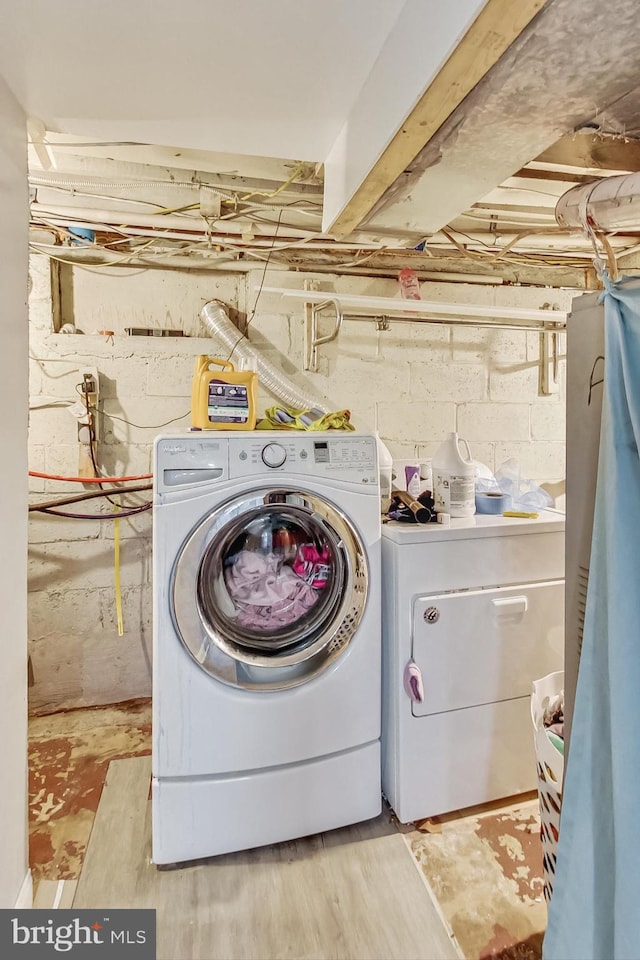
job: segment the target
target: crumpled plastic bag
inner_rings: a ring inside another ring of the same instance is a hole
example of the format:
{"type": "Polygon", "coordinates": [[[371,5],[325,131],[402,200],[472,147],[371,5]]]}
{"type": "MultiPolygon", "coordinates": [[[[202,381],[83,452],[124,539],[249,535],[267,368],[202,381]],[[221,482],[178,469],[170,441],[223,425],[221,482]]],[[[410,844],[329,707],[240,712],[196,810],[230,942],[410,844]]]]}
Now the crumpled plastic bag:
{"type": "Polygon", "coordinates": [[[486,465],[478,461],[473,461],[476,469],[475,487],[476,493],[500,493],[502,492],[494,475],[490,468],[486,465]]]}
{"type": "Polygon", "coordinates": [[[501,492],[511,497],[511,504],[509,508],[529,512],[547,509],[553,506],[553,498],[535,482],[523,476],[520,465],[516,459],[508,459],[496,472],[495,478],[501,492]]]}

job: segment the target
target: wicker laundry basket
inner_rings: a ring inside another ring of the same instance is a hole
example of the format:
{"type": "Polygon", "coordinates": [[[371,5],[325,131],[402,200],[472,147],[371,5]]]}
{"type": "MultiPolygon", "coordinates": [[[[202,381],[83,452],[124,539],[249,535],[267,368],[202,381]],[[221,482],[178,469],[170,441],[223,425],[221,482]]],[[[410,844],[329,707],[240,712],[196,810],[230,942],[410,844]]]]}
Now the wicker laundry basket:
{"type": "Polygon", "coordinates": [[[538,778],[538,792],[541,820],[541,835],[543,851],[543,873],[545,898],[548,903],[551,898],[555,873],[557,848],[559,832],[564,768],[564,758],[548,738],[543,719],[548,704],[559,696],[564,686],[564,673],[559,671],[550,674],[534,682],[531,700],[531,713],[533,726],[538,778]]]}

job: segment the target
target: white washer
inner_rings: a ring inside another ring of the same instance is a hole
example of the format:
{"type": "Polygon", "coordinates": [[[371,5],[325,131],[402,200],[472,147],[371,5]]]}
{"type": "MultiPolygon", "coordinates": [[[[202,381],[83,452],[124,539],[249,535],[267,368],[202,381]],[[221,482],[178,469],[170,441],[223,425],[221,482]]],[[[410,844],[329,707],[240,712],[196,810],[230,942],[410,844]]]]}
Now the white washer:
{"type": "Polygon", "coordinates": [[[242,434],[199,432],[156,439],[154,481],[154,670],[153,693],[153,860],[159,864],[185,861],[295,838],[375,817],[380,811],[380,505],[375,437],[353,433],[301,434],[256,431],[242,434]]]}

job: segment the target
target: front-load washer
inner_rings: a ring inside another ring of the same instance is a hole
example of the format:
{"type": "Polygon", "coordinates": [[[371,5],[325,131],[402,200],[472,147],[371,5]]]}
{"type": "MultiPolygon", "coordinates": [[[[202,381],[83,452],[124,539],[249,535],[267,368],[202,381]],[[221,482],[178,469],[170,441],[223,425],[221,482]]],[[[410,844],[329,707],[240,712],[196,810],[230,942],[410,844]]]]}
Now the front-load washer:
{"type": "Polygon", "coordinates": [[[153,666],[152,857],[157,864],[180,862],[304,836],[375,817],[381,810],[380,757],[380,502],[375,437],[353,433],[301,434],[256,431],[238,435],[204,431],[157,438],[154,450],[154,662],[153,666]]]}

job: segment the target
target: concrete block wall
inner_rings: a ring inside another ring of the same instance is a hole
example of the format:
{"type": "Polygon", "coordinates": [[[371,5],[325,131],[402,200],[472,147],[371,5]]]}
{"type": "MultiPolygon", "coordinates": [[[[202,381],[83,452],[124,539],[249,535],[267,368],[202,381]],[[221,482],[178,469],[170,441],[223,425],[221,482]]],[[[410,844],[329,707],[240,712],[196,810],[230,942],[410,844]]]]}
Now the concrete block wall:
{"type": "MultiPolygon", "coordinates": [[[[197,331],[197,316],[203,302],[215,296],[234,304],[243,298],[244,286],[242,276],[195,276],[175,272],[104,275],[78,269],[74,271],[74,321],[81,334],[53,334],[49,261],[36,255],[30,261],[30,397],[29,464],[33,471],[72,476],[78,473],[77,422],[64,404],[76,399],[82,370],[98,369],[100,390],[99,463],[108,475],[136,475],[150,473],[153,438],[162,431],[188,428],[194,355],[219,352],[210,339],[190,336],[183,339],[123,336],[125,326],[185,328],[191,335],[197,331]],[[113,340],[94,334],[97,329],[116,331],[113,340]]],[[[69,520],[30,513],[29,585],[29,641],[34,683],[29,695],[31,712],[119,701],[151,694],[151,512],[120,520],[120,547],[124,634],[118,637],[114,588],[114,522],[69,520]]],[[[83,491],[82,485],[29,478],[34,500],[83,491]]],[[[107,502],[94,500],[66,509],[93,512],[113,509],[107,502]]],[[[150,491],[131,498],[137,502],[150,498],[150,491]]]]}
{"type": "MultiPolygon", "coordinates": [[[[346,321],[338,340],[320,348],[319,373],[303,372],[304,326],[302,302],[262,291],[250,329],[250,340],[301,388],[315,396],[325,396],[335,408],[350,408],[357,429],[378,429],[396,458],[432,455],[448,431],[456,429],[469,441],[473,455],[495,470],[506,458],[517,457],[526,475],[540,481],[564,478],[564,386],[552,397],[538,398],[538,335],[524,332],[492,331],[410,322],[392,323],[387,331],[377,331],[374,320],[346,321]]],[[[250,316],[263,275],[263,267],[246,275],[147,270],[73,270],[73,321],[82,334],[53,334],[48,260],[38,256],[31,260],[30,335],[31,370],[30,469],[75,476],[78,466],[77,424],[65,404],[74,400],[82,369],[98,368],[100,387],[99,462],[111,476],[149,473],[154,435],[188,428],[193,357],[201,353],[228,356],[228,349],[201,335],[197,316],[203,303],[216,297],[250,316]],[[125,327],[183,328],[185,338],[128,337],[125,327]],[[113,340],[98,335],[97,330],[114,330],[113,340]]],[[[30,514],[30,647],[35,684],[31,691],[31,709],[38,712],[72,706],[112,702],[149,694],[151,678],[151,516],[147,512],[120,522],[125,636],[118,637],[115,616],[112,521],[77,521],[30,514]]],[[[530,307],[553,301],[566,310],[572,292],[526,288],[430,283],[422,285],[423,299],[530,307]]],[[[321,275],[310,276],[269,269],[263,285],[301,288],[305,279],[315,281],[323,290],[395,297],[398,285],[391,281],[321,275]]],[[[31,479],[34,498],[78,491],[78,485],[31,479]]],[[[261,388],[260,411],[277,401],[261,388]]],[[[327,318],[321,332],[331,329],[327,318]]]]}
{"type": "MultiPolygon", "coordinates": [[[[539,397],[540,353],[539,334],[534,332],[493,330],[392,320],[388,330],[378,331],[374,320],[345,320],[339,339],[319,348],[319,373],[302,375],[299,371],[304,353],[304,322],[301,302],[263,292],[252,335],[274,362],[286,366],[293,379],[328,397],[337,406],[351,409],[355,425],[377,429],[395,458],[432,457],[449,431],[455,430],[470,443],[472,455],[495,471],[508,459],[517,458],[526,476],[540,482],[564,479],[565,365],[561,360],[558,390],[553,396],[539,397]]],[[[540,308],[549,303],[568,311],[576,291],[541,288],[425,282],[420,289],[424,300],[502,307],[540,308]]],[[[386,280],[315,275],[320,290],[376,296],[397,296],[397,283],[386,280]]],[[[267,274],[267,285],[299,288],[304,285],[299,274],[267,274]]],[[[320,332],[328,333],[332,326],[328,314],[320,332]]],[[[559,354],[566,352],[565,336],[559,336],[559,354]]],[[[249,284],[255,288],[259,282],[259,275],[249,277],[249,284]]]]}

